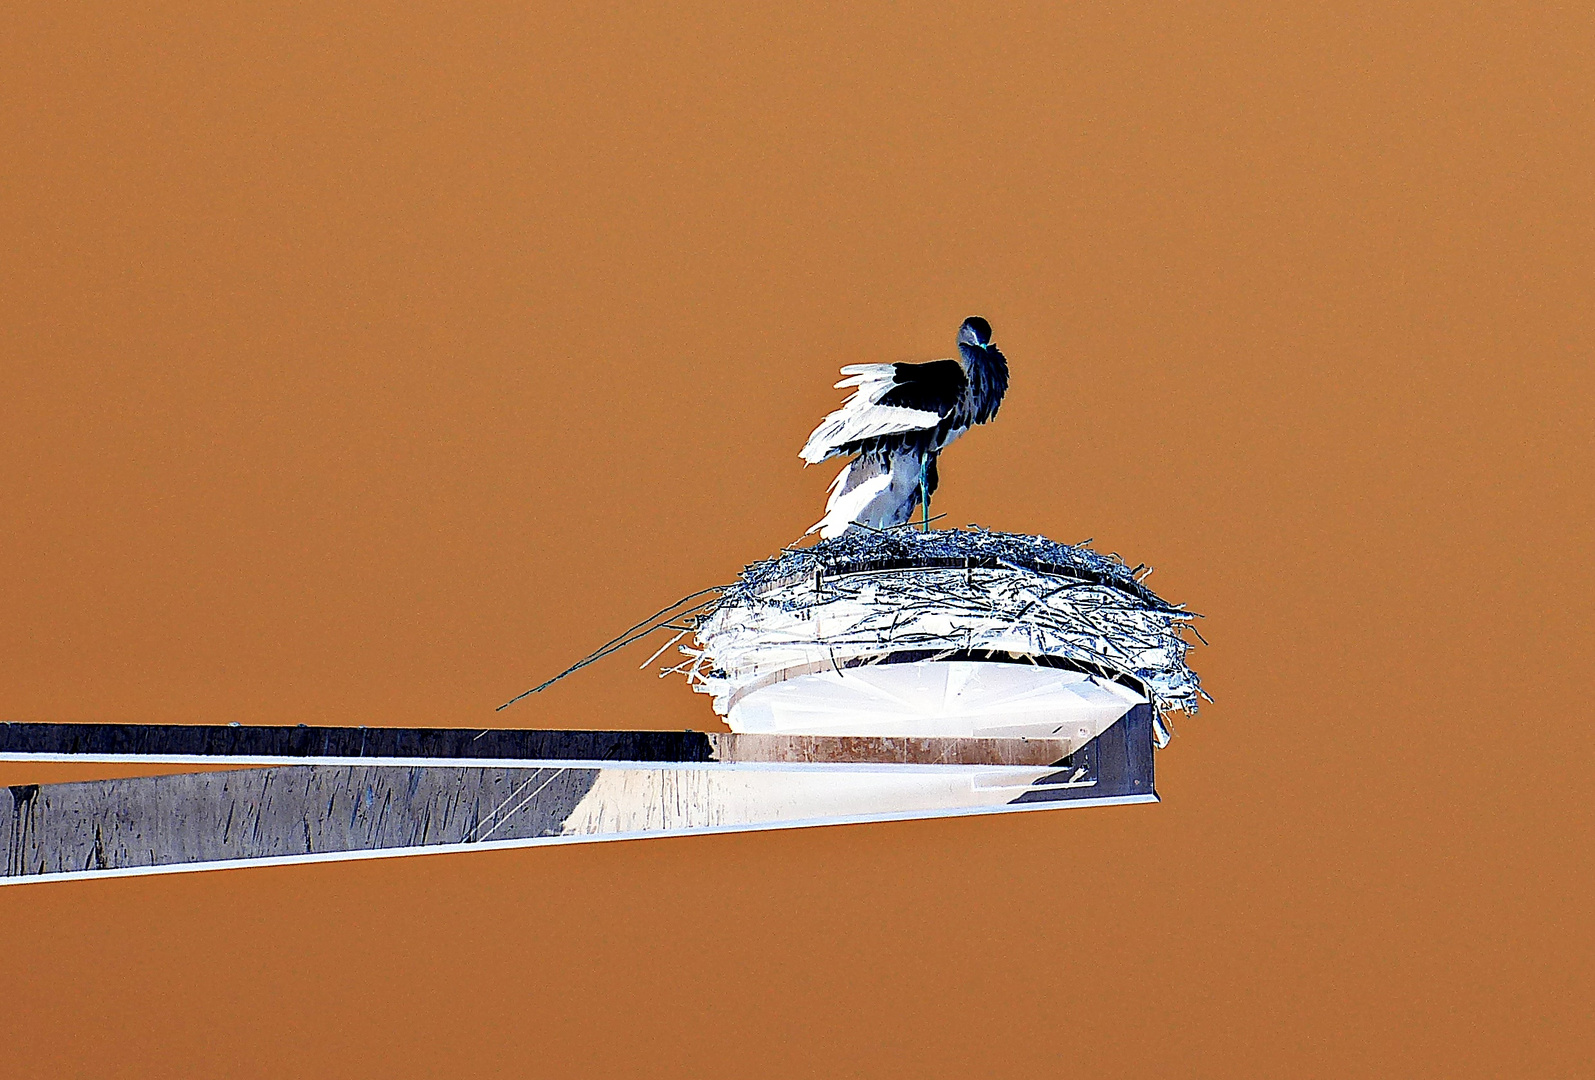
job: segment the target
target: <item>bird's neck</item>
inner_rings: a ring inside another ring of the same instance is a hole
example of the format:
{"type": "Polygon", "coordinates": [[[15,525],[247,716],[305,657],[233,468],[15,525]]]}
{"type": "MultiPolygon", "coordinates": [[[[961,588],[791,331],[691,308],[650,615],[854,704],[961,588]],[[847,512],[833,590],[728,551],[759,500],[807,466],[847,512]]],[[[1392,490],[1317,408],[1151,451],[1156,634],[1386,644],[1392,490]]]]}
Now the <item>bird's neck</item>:
{"type": "Polygon", "coordinates": [[[994,415],[1008,385],[1009,374],[1006,359],[996,346],[990,345],[983,347],[959,343],[969,384],[970,401],[975,411],[974,422],[983,424],[994,415]]]}

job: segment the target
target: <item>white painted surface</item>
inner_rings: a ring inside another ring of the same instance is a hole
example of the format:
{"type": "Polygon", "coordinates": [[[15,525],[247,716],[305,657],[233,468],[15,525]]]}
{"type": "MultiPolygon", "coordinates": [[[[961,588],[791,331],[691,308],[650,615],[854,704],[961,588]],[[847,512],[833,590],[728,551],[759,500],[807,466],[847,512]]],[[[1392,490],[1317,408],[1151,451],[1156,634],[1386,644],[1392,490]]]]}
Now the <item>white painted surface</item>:
{"type": "Polygon", "coordinates": [[[796,676],[748,691],[733,702],[726,719],[733,731],[751,733],[995,738],[1002,737],[1066,738],[1078,744],[1094,737],[1145,698],[1118,684],[1071,671],[1020,664],[968,661],[928,661],[838,669],[796,676]]]}

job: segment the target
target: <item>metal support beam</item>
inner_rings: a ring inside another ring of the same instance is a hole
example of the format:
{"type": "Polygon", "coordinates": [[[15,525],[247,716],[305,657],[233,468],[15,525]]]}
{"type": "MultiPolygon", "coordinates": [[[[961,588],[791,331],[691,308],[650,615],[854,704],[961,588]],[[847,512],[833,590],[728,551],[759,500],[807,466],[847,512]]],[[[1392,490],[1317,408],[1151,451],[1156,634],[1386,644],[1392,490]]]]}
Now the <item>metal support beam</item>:
{"type": "Polygon", "coordinates": [[[495,848],[1155,801],[1150,707],[1143,704],[1089,742],[1058,757],[1052,740],[827,739],[640,732],[463,732],[390,729],[146,728],[98,725],[0,725],[0,754],[14,760],[195,760],[232,764],[264,758],[316,763],[68,784],[17,786],[0,798],[0,828],[6,838],[3,883],[379,857],[495,848]],[[475,764],[486,737],[496,761],[475,764]]]}

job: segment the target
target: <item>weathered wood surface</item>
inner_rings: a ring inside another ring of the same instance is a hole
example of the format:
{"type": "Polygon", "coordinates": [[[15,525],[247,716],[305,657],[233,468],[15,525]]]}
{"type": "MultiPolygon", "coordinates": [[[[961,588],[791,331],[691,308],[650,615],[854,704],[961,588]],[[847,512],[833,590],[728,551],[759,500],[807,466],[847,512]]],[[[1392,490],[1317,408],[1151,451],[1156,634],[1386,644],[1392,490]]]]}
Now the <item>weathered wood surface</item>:
{"type": "Polygon", "coordinates": [[[445,767],[285,766],[266,768],[12,788],[0,819],[9,814],[5,872],[10,877],[80,871],[422,847],[556,834],[599,775],[595,769],[490,769],[445,767]]]}
{"type": "Polygon", "coordinates": [[[1150,709],[1142,705],[1063,761],[1041,764],[983,763],[931,769],[877,763],[858,769],[812,768],[807,761],[749,769],[725,761],[663,767],[502,766],[337,764],[299,765],[14,788],[0,798],[0,833],[6,838],[3,882],[363,857],[536,844],[801,826],[1154,800],[1150,709]]]}

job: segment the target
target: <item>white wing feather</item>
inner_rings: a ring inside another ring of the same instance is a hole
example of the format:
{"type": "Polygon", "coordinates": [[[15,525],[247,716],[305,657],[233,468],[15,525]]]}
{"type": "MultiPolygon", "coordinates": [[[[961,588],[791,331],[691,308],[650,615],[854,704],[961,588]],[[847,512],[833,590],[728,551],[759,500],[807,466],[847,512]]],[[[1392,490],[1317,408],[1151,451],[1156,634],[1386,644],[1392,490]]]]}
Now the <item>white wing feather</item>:
{"type": "Polygon", "coordinates": [[[895,383],[895,364],[858,364],[844,366],[840,370],[843,375],[847,377],[834,384],[836,388],[861,387],[859,393],[865,393],[872,402],[877,400],[895,383]],[[870,387],[869,393],[861,388],[870,387]]]}
{"type": "Polygon", "coordinates": [[[862,408],[851,403],[825,418],[812,434],[799,455],[808,464],[819,463],[841,452],[841,447],[865,439],[919,430],[934,429],[942,420],[935,412],[898,407],[866,404],[862,408]]]}
{"type": "Polygon", "coordinates": [[[843,406],[829,415],[817,426],[800,453],[800,458],[810,464],[819,463],[839,453],[842,446],[865,439],[933,428],[942,421],[936,412],[879,404],[879,400],[895,385],[895,364],[861,364],[846,366],[840,369],[845,378],[835,384],[837,388],[856,387],[843,406]]]}

